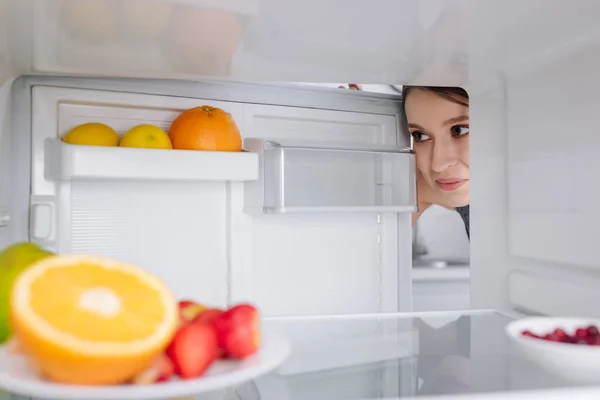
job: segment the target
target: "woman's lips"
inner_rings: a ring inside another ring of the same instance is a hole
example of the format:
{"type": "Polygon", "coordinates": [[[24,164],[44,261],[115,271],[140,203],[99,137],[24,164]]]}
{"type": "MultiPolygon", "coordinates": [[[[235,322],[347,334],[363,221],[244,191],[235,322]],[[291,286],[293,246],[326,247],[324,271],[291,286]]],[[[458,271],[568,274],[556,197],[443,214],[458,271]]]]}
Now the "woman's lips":
{"type": "Polygon", "coordinates": [[[436,180],[436,183],[441,190],[448,191],[452,191],[457,189],[469,181],[468,179],[448,178],[443,178],[445,179],[440,179],[436,180]]]}

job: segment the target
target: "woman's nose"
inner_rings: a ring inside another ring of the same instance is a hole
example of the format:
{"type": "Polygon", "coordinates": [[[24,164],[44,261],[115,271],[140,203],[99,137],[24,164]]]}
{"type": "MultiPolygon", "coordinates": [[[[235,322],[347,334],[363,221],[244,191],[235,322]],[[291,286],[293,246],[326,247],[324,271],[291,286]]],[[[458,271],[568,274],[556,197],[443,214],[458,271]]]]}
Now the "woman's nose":
{"type": "Polygon", "coordinates": [[[458,152],[454,142],[451,137],[450,140],[444,140],[435,142],[433,146],[432,163],[432,169],[436,172],[443,172],[457,163],[458,159],[458,152]]]}

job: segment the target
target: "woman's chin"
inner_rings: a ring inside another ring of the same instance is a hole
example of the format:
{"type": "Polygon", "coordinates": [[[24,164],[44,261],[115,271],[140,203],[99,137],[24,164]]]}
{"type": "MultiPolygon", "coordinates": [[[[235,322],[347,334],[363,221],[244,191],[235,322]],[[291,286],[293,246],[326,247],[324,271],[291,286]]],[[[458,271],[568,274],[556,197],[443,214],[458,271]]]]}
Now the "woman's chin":
{"type": "Polygon", "coordinates": [[[454,208],[468,206],[470,203],[470,197],[468,188],[464,188],[467,190],[462,190],[462,188],[451,193],[445,192],[443,193],[442,198],[443,206],[454,208]]]}

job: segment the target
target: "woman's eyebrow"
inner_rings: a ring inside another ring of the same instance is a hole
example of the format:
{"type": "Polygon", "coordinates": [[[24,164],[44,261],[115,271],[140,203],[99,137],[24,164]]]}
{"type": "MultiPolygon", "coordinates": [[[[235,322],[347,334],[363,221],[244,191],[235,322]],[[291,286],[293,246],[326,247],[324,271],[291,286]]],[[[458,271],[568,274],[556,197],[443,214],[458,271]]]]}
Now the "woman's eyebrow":
{"type": "Polygon", "coordinates": [[[408,123],[408,127],[410,128],[421,129],[419,130],[424,130],[426,129],[418,124],[412,123],[408,123]]]}
{"type": "Polygon", "coordinates": [[[467,115],[464,115],[460,116],[448,119],[449,120],[444,121],[443,125],[450,125],[455,123],[464,121],[469,119],[469,116],[467,115]]]}

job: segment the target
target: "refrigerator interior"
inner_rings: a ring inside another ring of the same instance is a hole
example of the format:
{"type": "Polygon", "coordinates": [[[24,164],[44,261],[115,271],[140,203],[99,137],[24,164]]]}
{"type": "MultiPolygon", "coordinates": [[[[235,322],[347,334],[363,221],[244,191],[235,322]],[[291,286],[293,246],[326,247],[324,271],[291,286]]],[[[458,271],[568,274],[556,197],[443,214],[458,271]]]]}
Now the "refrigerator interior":
{"type": "MultiPolygon", "coordinates": [[[[593,200],[597,191],[592,183],[599,163],[593,155],[600,145],[595,130],[594,112],[598,104],[598,36],[596,20],[599,5],[593,0],[579,0],[576,7],[559,0],[485,1],[455,0],[402,1],[382,0],[375,6],[367,2],[334,0],[316,3],[263,0],[196,1],[6,0],[0,1],[0,74],[5,82],[2,88],[2,151],[7,155],[14,129],[25,129],[25,124],[11,122],[11,101],[19,88],[13,88],[12,78],[24,75],[66,75],[115,77],[119,92],[134,93],[140,89],[123,77],[260,82],[352,82],[464,86],[470,94],[471,122],[477,134],[471,137],[472,186],[471,307],[476,308],[516,309],[553,314],[598,314],[594,307],[598,278],[595,245],[599,212],[593,200]],[[568,293],[583,293],[579,301],[568,293]],[[565,293],[565,302],[555,292],[565,293]],[[578,132],[565,138],[567,132],[578,132]]],[[[14,171],[2,166],[2,221],[11,218],[8,231],[17,231],[17,237],[26,238],[27,212],[23,203],[13,204],[10,198],[14,182],[27,182],[28,170],[21,168],[14,171]]],[[[164,94],[177,93],[169,86],[178,85],[178,97],[202,98],[192,84],[154,82],[164,94]]],[[[292,99],[280,95],[270,103],[284,105],[292,99]]],[[[236,97],[248,100],[248,91],[236,91],[236,97]]],[[[363,257],[372,257],[375,249],[364,249],[363,257]]],[[[210,189],[216,202],[219,184],[210,189]]]]}
{"type": "Polygon", "coordinates": [[[471,190],[471,307],[553,314],[597,316],[599,274],[596,247],[600,217],[595,176],[600,167],[596,116],[600,101],[600,34],[597,26],[600,4],[594,0],[577,0],[577,5],[559,0],[382,0],[375,3],[343,0],[314,1],[244,0],[218,1],[1,0],[0,5],[0,136],[0,245],[28,238],[58,251],[92,251],[141,263],[164,276],[180,295],[200,291],[215,305],[254,299],[268,316],[368,313],[410,310],[410,196],[397,203],[393,188],[412,184],[389,173],[395,161],[381,156],[389,146],[408,146],[400,124],[401,108],[398,97],[280,85],[268,82],[351,82],[464,86],[470,95],[472,185],[471,190]],[[228,157],[180,159],[170,154],[128,153],[125,161],[107,152],[69,149],[56,141],[68,128],[94,118],[110,123],[121,133],[130,125],[151,121],[165,128],[178,112],[205,101],[222,107],[234,116],[245,139],[260,139],[256,152],[228,157]],[[272,160],[289,160],[287,171],[297,179],[318,189],[313,196],[281,178],[281,169],[264,169],[265,151],[272,160]],[[351,178],[364,188],[359,197],[340,195],[351,186],[339,185],[341,192],[328,192],[329,182],[344,182],[351,178]],[[324,148],[338,157],[322,157],[302,146],[324,148]],[[393,189],[385,195],[376,188],[382,178],[393,189]],[[282,201],[281,190],[297,197],[282,201]]]}

